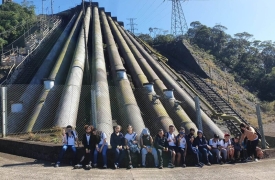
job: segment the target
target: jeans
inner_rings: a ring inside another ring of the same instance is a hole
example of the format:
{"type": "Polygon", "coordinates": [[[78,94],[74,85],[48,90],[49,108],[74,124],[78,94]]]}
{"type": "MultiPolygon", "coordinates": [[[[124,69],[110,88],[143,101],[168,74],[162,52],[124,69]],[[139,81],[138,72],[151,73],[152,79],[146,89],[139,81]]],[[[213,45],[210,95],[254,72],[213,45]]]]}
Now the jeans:
{"type": "Polygon", "coordinates": [[[221,149],[221,154],[224,160],[225,161],[226,161],[228,156],[228,152],[227,151],[229,150],[225,149],[221,149]]]}
{"type": "Polygon", "coordinates": [[[168,153],[169,157],[169,163],[172,163],[172,152],[173,154],[172,150],[167,149],[169,150],[167,151],[163,151],[163,149],[157,149],[157,152],[159,161],[159,165],[162,166],[163,166],[163,153],[168,153]]]}
{"type": "Polygon", "coordinates": [[[212,148],[211,151],[212,154],[216,156],[217,162],[218,164],[220,161],[221,153],[219,149],[215,148],[216,149],[212,148]]]}
{"type": "Polygon", "coordinates": [[[123,149],[113,148],[113,152],[115,153],[115,162],[114,163],[118,165],[120,164],[123,159],[125,154],[125,150],[123,149]]]}
{"type": "Polygon", "coordinates": [[[71,149],[73,152],[74,156],[73,163],[76,164],[77,153],[76,152],[76,147],[73,145],[63,145],[62,149],[59,155],[57,163],[60,163],[62,158],[63,158],[64,153],[65,153],[68,148],[72,148],[71,149]]]}
{"type": "MultiPolygon", "coordinates": [[[[128,160],[128,165],[132,165],[132,160],[131,153],[135,153],[133,152],[129,149],[128,149],[126,150],[125,150],[127,154],[128,160]]],[[[138,158],[138,164],[140,164],[140,151],[138,151],[134,152],[137,154],[138,158]]]]}
{"type": "Polygon", "coordinates": [[[202,148],[198,150],[202,153],[202,155],[205,159],[207,164],[208,163],[212,160],[213,155],[212,154],[209,150],[205,148],[202,148]]]}
{"type": "Polygon", "coordinates": [[[255,139],[257,140],[249,141],[248,139],[247,144],[247,154],[248,156],[252,156],[252,154],[254,154],[254,158],[257,158],[256,146],[258,145],[259,139],[255,139]]]}
{"type": "MultiPolygon", "coordinates": [[[[152,154],[154,158],[155,166],[157,167],[159,162],[158,161],[158,155],[156,149],[149,146],[147,146],[147,148],[151,148],[152,150],[152,154]]],[[[142,154],[142,165],[145,166],[146,156],[148,154],[148,150],[147,152],[146,148],[142,148],[142,152],[141,150],[142,154]]]]}
{"type": "MultiPolygon", "coordinates": [[[[102,153],[103,161],[104,165],[107,165],[107,153],[108,145],[104,145],[104,146],[101,152],[102,153]]],[[[97,164],[97,157],[99,152],[95,149],[94,152],[94,164],[97,164]]],[[[103,144],[99,144],[98,147],[100,149],[102,145],[103,144]]]]}

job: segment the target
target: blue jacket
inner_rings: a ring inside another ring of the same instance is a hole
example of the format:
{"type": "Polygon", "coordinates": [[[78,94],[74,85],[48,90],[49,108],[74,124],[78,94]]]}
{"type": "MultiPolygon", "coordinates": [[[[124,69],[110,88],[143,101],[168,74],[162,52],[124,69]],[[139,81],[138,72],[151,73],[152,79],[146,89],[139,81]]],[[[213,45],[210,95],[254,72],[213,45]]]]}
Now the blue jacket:
{"type": "Polygon", "coordinates": [[[119,133],[118,137],[115,132],[111,134],[110,143],[113,149],[114,149],[118,146],[123,146],[125,145],[125,141],[124,137],[122,133],[119,133]]]}

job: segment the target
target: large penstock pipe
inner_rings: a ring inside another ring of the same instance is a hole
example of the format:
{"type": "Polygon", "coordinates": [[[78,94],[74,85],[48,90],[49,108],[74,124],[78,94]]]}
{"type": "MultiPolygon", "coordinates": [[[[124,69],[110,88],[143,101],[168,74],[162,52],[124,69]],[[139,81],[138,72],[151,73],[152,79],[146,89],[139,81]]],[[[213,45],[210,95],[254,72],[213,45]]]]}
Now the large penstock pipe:
{"type": "Polygon", "coordinates": [[[52,67],[53,67],[55,61],[72,27],[76,18],[76,16],[74,15],[58,39],[48,55],[47,56],[38,70],[23,94],[20,98],[19,102],[23,102],[23,106],[22,113],[15,113],[11,112],[8,119],[9,119],[8,128],[8,133],[15,133],[18,129],[22,130],[24,126],[19,123],[22,123],[22,118],[24,117],[31,107],[29,106],[34,103],[35,103],[36,97],[40,95],[39,94],[41,91],[41,83],[43,78],[48,76],[52,67]]]}
{"type": "Polygon", "coordinates": [[[72,29],[58,57],[54,67],[51,72],[49,77],[44,80],[44,89],[41,94],[36,104],[35,108],[30,117],[28,122],[25,127],[25,132],[30,132],[33,130],[39,130],[53,124],[48,120],[52,119],[48,117],[52,114],[54,105],[61,89],[59,85],[61,85],[66,80],[64,74],[67,74],[66,70],[68,69],[74,52],[75,47],[75,43],[77,39],[77,36],[79,31],[80,25],[79,21],[82,15],[82,10],[78,16],[77,20],[76,20],[72,29]],[[35,129],[34,127],[35,124],[35,129]]]}
{"type": "Polygon", "coordinates": [[[112,75],[113,73],[113,78],[116,78],[115,82],[118,87],[117,90],[119,96],[118,100],[120,101],[119,104],[121,104],[120,113],[123,118],[123,125],[125,128],[127,124],[131,124],[135,129],[135,130],[139,135],[145,127],[144,122],[142,118],[140,110],[138,106],[133,92],[126,74],[125,69],[122,63],[119,53],[108,23],[105,13],[101,10],[101,18],[102,20],[105,40],[107,44],[107,48],[109,57],[109,62],[110,60],[112,75]]]}
{"type": "Polygon", "coordinates": [[[195,131],[197,131],[197,127],[196,126],[188,116],[181,106],[180,107],[179,103],[180,102],[175,99],[173,94],[173,90],[167,89],[167,88],[150,66],[129,38],[124,31],[118,24],[116,21],[116,23],[117,27],[127,43],[139,64],[147,77],[150,81],[154,82],[156,89],[157,93],[161,93],[165,97],[165,101],[164,105],[170,117],[173,117],[174,122],[177,127],[181,127],[179,126],[185,127],[186,130],[189,134],[189,129],[194,127],[195,131]]]}
{"type": "MultiPolygon", "coordinates": [[[[132,77],[134,83],[135,83],[136,87],[141,88],[146,87],[147,92],[144,96],[144,98],[148,100],[144,103],[149,107],[151,112],[154,113],[154,117],[153,125],[152,127],[148,127],[156,133],[157,128],[161,128],[168,133],[168,129],[169,125],[173,125],[173,121],[172,120],[169,116],[162,104],[156,97],[157,97],[152,84],[148,84],[148,80],[141,69],[131,51],[114,23],[111,17],[108,17],[108,20],[116,40],[123,55],[123,57],[127,65],[132,77]]],[[[177,133],[177,129],[176,132],[174,133],[177,133]]]]}
{"type": "Polygon", "coordinates": [[[107,78],[105,61],[103,49],[102,35],[99,17],[98,7],[94,7],[93,10],[93,34],[92,39],[93,43],[92,60],[92,85],[94,86],[95,90],[95,95],[96,107],[95,105],[96,111],[96,121],[95,119],[96,124],[95,124],[98,129],[104,131],[108,137],[110,137],[113,131],[112,120],[112,116],[110,103],[109,90],[107,78]]]}
{"type": "Polygon", "coordinates": [[[88,7],[86,13],[78,39],[75,52],[71,66],[69,71],[64,89],[62,95],[56,116],[54,125],[58,127],[65,127],[69,124],[75,127],[76,127],[76,123],[79,104],[83,77],[84,70],[85,64],[85,42],[87,43],[90,23],[91,11],[90,7],[88,7]],[[84,38],[84,29],[83,27],[85,23],[86,39],[86,41],[84,38]]]}
{"type": "MultiPolygon", "coordinates": [[[[147,61],[153,69],[166,85],[171,87],[174,88],[178,95],[179,100],[184,101],[183,107],[186,112],[190,118],[194,120],[196,119],[196,115],[195,102],[189,96],[172,78],[168,73],[166,73],[164,69],[153,59],[151,55],[147,53],[139,43],[127,32],[126,33],[131,40],[135,45],[141,53],[147,60],[147,61]]],[[[201,116],[203,123],[203,127],[205,135],[209,138],[212,138],[214,133],[218,134],[222,138],[224,134],[210,118],[201,110],[201,116]]]]}

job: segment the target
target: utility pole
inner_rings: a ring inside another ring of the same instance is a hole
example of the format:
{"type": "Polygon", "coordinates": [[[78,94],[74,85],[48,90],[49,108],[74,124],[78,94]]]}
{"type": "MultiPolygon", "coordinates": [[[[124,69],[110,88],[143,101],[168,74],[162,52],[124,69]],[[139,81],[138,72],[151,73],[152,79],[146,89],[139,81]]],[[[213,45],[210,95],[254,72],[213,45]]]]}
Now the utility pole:
{"type": "Polygon", "coordinates": [[[47,0],[42,0],[42,17],[44,14],[44,1],[45,1],[47,0]]]}
{"type": "Polygon", "coordinates": [[[136,18],[129,18],[126,20],[130,20],[130,24],[126,24],[129,25],[130,25],[130,32],[134,34],[134,31],[139,29],[135,28],[135,25],[138,25],[134,23],[134,20],[136,20],[136,18]]]}
{"type": "Polygon", "coordinates": [[[187,24],[183,11],[181,3],[181,1],[187,1],[185,0],[170,0],[168,1],[172,1],[172,8],[171,25],[171,34],[173,34],[175,36],[183,35],[187,32],[188,28],[187,24]]]}
{"type": "Polygon", "coordinates": [[[51,0],[51,13],[53,17],[53,2],[55,1],[51,0]]]}

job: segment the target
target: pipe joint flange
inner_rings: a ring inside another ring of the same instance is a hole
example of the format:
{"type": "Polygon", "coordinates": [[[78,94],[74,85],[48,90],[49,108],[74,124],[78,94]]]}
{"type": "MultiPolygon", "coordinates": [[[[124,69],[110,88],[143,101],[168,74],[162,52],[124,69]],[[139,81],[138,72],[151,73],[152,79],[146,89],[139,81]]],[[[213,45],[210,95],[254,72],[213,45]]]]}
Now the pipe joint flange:
{"type": "Polygon", "coordinates": [[[154,86],[154,83],[144,83],[143,86],[147,91],[149,93],[155,93],[154,88],[153,84],[154,86]]]}
{"type": "Polygon", "coordinates": [[[120,69],[116,71],[116,76],[118,77],[116,77],[118,81],[123,80],[128,80],[127,76],[126,71],[125,69],[120,69]]]}
{"type": "Polygon", "coordinates": [[[173,89],[164,89],[163,92],[166,99],[175,99],[173,91],[175,90],[173,89]]]}
{"type": "Polygon", "coordinates": [[[45,90],[49,90],[53,88],[54,86],[54,79],[43,79],[44,81],[44,88],[45,90]]]}

